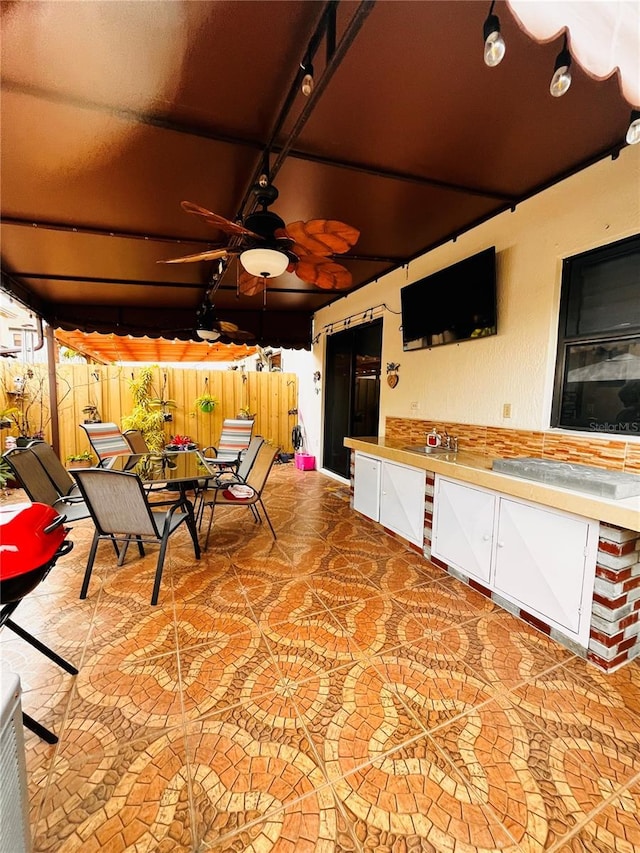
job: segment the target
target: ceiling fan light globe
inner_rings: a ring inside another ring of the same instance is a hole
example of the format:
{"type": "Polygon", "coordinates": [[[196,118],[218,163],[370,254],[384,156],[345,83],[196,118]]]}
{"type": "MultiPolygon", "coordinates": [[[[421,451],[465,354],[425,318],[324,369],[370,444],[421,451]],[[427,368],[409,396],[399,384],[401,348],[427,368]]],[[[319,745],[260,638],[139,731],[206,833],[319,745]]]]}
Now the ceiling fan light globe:
{"type": "Polygon", "coordinates": [[[221,336],[219,331],[217,330],[202,328],[196,329],[196,335],[203,340],[210,342],[214,342],[218,340],[221,336]]]}
{"type": "Polygon", "coordinates": [[[289,259],[286,254],[277,250],[268,248],[254,248],[243,251],[240,256],[240,261],[244,269],[251,275],[261,278],[271,278],[276,277],[284,273],[289,264],[289,259]]]}

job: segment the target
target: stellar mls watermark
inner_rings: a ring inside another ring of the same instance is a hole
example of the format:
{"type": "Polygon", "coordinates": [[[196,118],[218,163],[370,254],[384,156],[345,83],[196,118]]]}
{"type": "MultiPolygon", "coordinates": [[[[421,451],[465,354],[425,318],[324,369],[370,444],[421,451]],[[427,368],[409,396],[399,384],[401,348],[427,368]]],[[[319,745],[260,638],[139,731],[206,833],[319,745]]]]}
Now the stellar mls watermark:
{"type": "Polygon", "coordinates": [[[592,431],[601,431],[627,433],[640,433],[640,422],[620,423],[613,423],[607,421],[603,422],[591,422],[588,428],[592,431]]]}

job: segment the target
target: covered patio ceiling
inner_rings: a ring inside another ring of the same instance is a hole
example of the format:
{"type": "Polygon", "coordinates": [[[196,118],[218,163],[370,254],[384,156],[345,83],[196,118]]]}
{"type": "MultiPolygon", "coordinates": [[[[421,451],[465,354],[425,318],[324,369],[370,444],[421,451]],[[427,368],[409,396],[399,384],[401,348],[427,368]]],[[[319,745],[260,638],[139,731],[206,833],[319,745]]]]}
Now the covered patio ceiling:
{"type": "Polygon", "coordinates": [[[442,243],[604,157],[618,155],[629,123],[630,103],[622,94],[617,70],[604,79],[594,79],[574,60],[572,88],[561,98],[550,97],[549,84],[563,40],[561,31],[538,43],[522,29],[506,2],[494,3],[508,52],[494,69],[483,63],[483,26],[491,3],[473,0],[405,2],[275,2],[271,0],[188,2],[20,1],[2,4],[2,285],[56,328],[183,339],[193,338],[197,312],[205,297],[214,303],[218,317],[252,333],[262,346],[310,346],[312,313],[442,243]],[[157,260],[204,250],[228,241],[228,236],[181,208],[180,201],[190,200],[232,221],[243,217],[256,206],[251,189],[266,165],[280,196],[271,208],[286,222],[319,218],[341,220],[361,233],[352,249],[335,257],[352,275],[347,290],[323,289],[288,272],[268,281],[266,292],[252,296],[238,294],[236,258],[170,266],[157,260]],[[313,63],[315,87],[309,98],[299,92],[304,61],[313,63]]]}

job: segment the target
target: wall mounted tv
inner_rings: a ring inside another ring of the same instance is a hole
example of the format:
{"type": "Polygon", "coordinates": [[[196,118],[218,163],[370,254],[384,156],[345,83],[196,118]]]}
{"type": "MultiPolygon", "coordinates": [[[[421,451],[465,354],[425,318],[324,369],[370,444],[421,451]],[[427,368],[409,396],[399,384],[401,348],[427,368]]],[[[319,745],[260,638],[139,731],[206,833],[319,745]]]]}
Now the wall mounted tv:
{"type": "Polygon", "coordinates": [[[495,247],[491,247],[475,255],[417,281],[401,289],[401,305],[403,349],[407,351],[426,348],[489,336],[497,334],[496,261],[495,247]]]}

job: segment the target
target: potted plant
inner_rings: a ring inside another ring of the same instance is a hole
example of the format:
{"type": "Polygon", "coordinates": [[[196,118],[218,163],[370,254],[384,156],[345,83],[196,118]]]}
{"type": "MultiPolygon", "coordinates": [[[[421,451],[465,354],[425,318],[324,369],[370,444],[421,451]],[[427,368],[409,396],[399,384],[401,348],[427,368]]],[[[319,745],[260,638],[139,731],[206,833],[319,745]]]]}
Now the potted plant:
{"type": "Polygon", "coordinates": [[[196,445],[189,436],[177,434],[172,436],[169,444],[166,449],[172,451],[179,451],[192,450],[196,448],[196,445]]]}
{"type": "Polygon", "coordinates": [[[165,444],[164,419],[163,411],[154,404],[154,400],[152,396],[153,372],[151,367],[144,367],[140,371],[137,379],[130,380],[129,387],[134,399],[134,408],[130,414],[122,418],[122,426],[123,430],[135,429],[141,432],[151,452],[158,452],[162,450],[165,444]]]}
{"type": "Polygon", "coordinates": [[[11,428],[14,424],[14,416],[19,415],[19,410],[15,407],[9,407],[5,408],[0,408],[0,428],[2,429],[11,428]]]}
{"type": "Polygon", "coordinates": [[[81,468],[92,467],[94,459],[93,454],[89,451],[85,451],[75,454],[71,454],[66,457],[67,465],[68,468],[81,468]]]}
{"type": "Polygon", "coordinates": [[[195,406],[205,413],[210,413],[214,410],[215,406],[219,404],[219,399],[206,392],[195,399],[195,406]]]}
{"type": "Polygon", "coordinates": [[[173,418],[172,413],[167,410],[177,408],[177,404],[175,400],[169,399],[166,398],[167,379],[167,374],[164,372],[162,391],[161,396],[150,400],[151,406],[161,408],[164,422],[171,422],[173,418]]]}
{"type": "Polygon", "coordinates": [[[251,413],[249,406],[245,406],[240,408],[237,415],[237,419],[242,419],[251,420],[255,419],[255,413],[251,413]]]}
{"type": "Polygon", "coordinates": [[[101,418],[97,406],[93,405],[88,405],[82,408],[82,412],[84,416],[84,423],[88,424],[93,423],[101,423],[101,418]]]}

